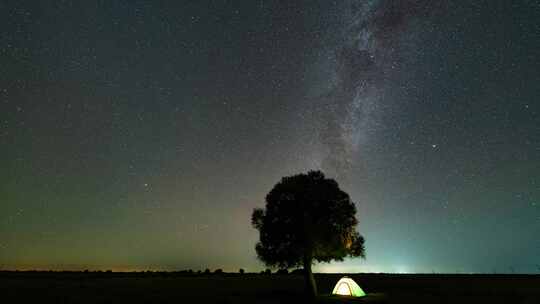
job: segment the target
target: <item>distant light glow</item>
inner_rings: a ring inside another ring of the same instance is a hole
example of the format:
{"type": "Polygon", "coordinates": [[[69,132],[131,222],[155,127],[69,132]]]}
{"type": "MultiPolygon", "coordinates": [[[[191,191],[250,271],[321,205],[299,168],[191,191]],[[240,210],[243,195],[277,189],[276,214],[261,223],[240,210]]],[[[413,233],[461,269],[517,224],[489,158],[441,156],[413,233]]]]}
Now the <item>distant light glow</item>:
{"type": "Polygon", "coordinates": [[[411,272],[407,266],[403,265],[400,265],[396,267],[396,273],[404,274],[408,273],[412,273],[411,272]]]}

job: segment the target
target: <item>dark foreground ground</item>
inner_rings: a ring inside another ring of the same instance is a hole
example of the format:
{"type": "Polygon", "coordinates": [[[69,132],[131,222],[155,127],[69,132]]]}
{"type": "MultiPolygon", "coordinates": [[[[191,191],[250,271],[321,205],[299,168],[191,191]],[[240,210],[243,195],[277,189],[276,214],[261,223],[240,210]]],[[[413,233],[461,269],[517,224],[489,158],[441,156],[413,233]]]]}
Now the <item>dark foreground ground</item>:
{"type": "MultiPolygon", "coordinates": [[[[271,275],[249,274],[196,275],[111,273],[60,273],[0,272],[0,303],[131,303],[306,303],[302,293],[304,281],[301,275],[271,275]]],[[[540,303],[540,276],[526,275],[398,275],[376,274],[349,274],[370,296],[359,301],[329,297],[320,297],[319,303],[506,303],[540,303]]],[[[320,294],[329,294],[341,275],[321,274],[316,276],[320,294]]]]}

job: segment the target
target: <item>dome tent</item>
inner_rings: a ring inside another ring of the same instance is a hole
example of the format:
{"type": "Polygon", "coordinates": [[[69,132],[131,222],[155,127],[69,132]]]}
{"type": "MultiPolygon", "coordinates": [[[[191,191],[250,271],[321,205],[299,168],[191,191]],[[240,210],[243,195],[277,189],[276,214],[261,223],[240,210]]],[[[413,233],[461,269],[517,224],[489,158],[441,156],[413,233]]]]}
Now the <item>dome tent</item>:
{"type": "Polygon", "coordinates": [[[342,277],[336,284],[332,292],[333,295],[343,295],[357,297],[362,297],[366,295],[365,293],[355,281],[348,277],[342,277]]]}

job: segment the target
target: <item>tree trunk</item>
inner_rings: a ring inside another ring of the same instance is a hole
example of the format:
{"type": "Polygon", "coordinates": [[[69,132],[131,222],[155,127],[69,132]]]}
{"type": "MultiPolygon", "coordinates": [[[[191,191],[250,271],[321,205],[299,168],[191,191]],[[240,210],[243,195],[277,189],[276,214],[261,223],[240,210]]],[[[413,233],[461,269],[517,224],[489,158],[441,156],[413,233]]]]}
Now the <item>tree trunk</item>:
{"type": "Polygon", "coordinates": [[[317,294],[317,289],[315,280],[312,271],[311,267],[312,263],[312,255],[310,252],[309,254],[305,254],[303,260],[304,271],[304,275],[305,277],[307,290],[309,295],[313,300],[316,298],[317,294]]]}

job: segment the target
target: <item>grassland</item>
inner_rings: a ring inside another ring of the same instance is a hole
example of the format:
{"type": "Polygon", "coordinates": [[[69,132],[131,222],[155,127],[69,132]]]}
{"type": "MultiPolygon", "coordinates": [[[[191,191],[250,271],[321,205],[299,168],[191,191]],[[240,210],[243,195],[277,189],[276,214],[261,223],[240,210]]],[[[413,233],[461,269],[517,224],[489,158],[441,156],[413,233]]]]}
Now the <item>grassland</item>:
{"type": "MultiPolygon", "coordinates": [[[[303,292],[304,283],[302,275],[223,274],[217,275],[206,275],[167,273],[91,273],[69,272],[65,273],[51,272],[0,272],[0,303],[167,303],[305,303],[303,292]]],[[[528,275],[401,275],[379,274],[349,274],[370,296],[357,301],[351,299],[322,296],[318,299],[320,303],[346,303],[350,302],[375,303],[540,303],[540,276],[528,275]]],[[[320,294],[329,294],[335,283],[342,275],[331,274],[316,274],[320,294]]]]}

